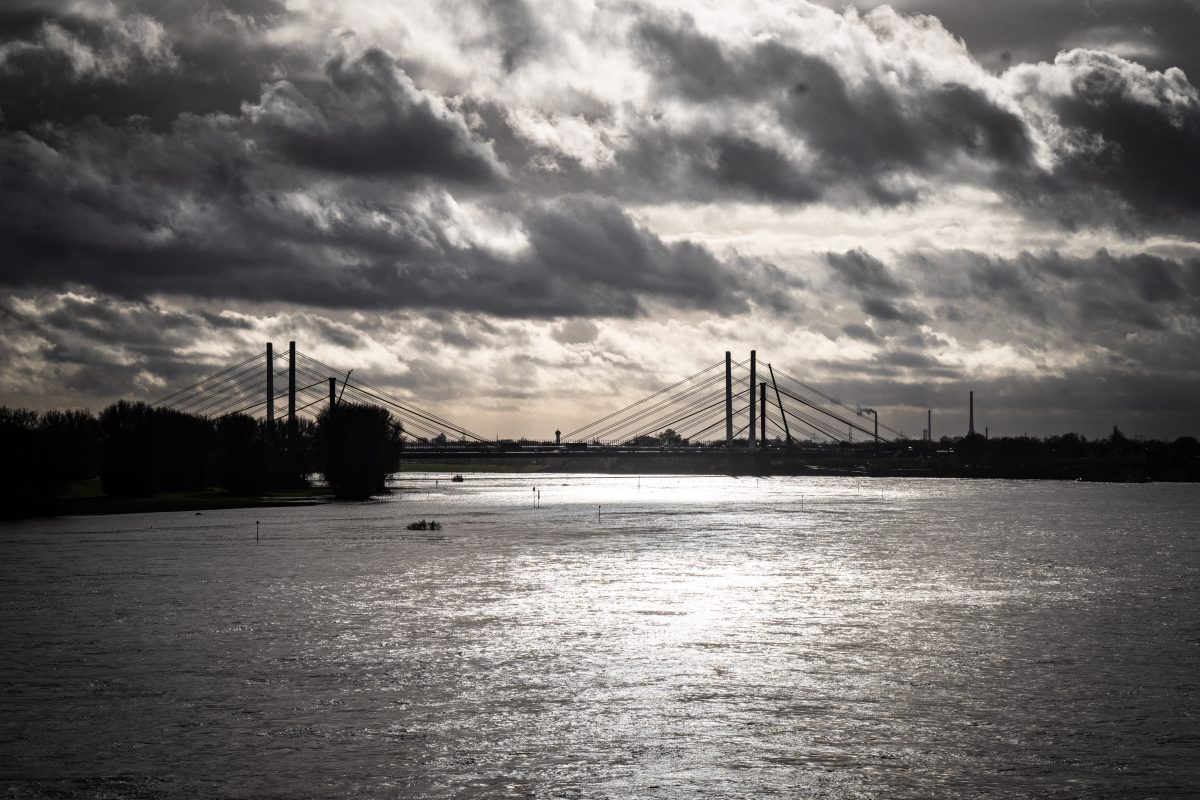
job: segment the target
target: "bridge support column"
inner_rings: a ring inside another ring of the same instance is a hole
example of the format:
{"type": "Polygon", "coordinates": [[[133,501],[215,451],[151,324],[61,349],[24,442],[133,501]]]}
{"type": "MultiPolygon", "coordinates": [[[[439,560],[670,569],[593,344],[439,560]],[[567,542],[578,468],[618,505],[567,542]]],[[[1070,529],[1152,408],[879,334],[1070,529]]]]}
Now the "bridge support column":
{"type": "Polygon", "coordinates": [[[336,383],[337,381],[335,377],[331,377],[328,379],[329,401],[329,411],[332,412],[336,404],[336,383]]]}
{"type": "Polygon", "coordinates": [[[766,388],[767,386],[765,382],[760,382],[759,387],[760,432],[760,447],[766,450],[767,442],[767,418],[766,409],[767,405],[766,394],[766,388]]]}
{"type": "Polygon", "coordinates": [[[733,441],[733,415],[732,392],[732,375],[731,352],[726,350],[725,357],[725,391],[726,435],[726,444],[727,446],[733,441]]]}
{"type": "Polygon", "coordinates": [[[287,425],[289,438],[294,436],[296,432],[296,350],[294,341],[289,341],[289,348],[288,375],[288,416],[287,425]]]}
{"type": "Polygon", "coordinates": [[[756,372],[756,351],[752,350],[750,354],[749,410],[748,443],[748,447],[752,450],[756,445],[756,395],[755,388],[757,383],[756,372]]]}
{"type": "Polygon", "coordinates": [[[269,342],[266,345],[266,409],[265,414],[268,430],[269,431],[273,428],[274,416],[274,361],[273,344],[269,342]]]}

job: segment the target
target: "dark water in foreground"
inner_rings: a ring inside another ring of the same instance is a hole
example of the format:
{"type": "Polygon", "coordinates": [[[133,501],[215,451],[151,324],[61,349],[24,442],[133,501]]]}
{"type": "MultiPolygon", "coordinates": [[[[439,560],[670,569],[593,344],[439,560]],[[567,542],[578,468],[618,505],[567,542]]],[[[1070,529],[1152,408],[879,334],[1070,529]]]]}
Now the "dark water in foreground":
{"type": "Polygon", "coordinates": [[[663,478],[470,475],[462,484],[404,479],[419,490],[369,504],[63,519],[0,526],[0,797],[746,797],[879,798],[1200,797],[1200,487],[932,480],[663,478]],[[406,531],[404,524],[423,517],[442,521],[442,531],[406,531]]]}

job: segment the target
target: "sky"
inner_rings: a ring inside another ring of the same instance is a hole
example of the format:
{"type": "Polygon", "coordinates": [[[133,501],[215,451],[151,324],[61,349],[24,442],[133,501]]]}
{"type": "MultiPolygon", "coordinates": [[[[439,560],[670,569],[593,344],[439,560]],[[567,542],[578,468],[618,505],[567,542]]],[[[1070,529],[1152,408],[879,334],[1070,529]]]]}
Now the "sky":
{"type": "Polygon", "coordinates": [[[918,439],[932,408],[935,436],[966,433],[967,392],[975,391],[976,425],[994,435],[1125,434],[1170,439],[1200,430],[1200,93],[1200,0],[903,0],[893,3],[444,0],[434,3],[292,0],[6,0],[0,15],[0,405],[98,409],[120,397],[152,400],[265,349],[287,343],[486,435],[546,437],[571,430],[724,358],[750,351],[918,439]]]}

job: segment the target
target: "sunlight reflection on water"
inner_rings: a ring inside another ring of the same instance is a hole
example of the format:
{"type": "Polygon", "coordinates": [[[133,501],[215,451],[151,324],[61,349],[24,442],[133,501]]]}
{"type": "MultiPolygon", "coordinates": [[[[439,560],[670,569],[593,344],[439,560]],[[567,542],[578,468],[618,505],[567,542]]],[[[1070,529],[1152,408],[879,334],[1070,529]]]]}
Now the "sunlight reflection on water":
{"type": "Polygon", "coordinates": [[[3,527],[0,781],[19,796],[407,796],[731,797],[1193,796],[1200,774],[1192,757],[1200,739],[1195,673],[1200,637],[1200,546],[1193,522],[1200,503],[1195,487],[909,480],[467,474],[459,484],[442,475],[403,475],[393,495],[366,504],[33,521],[3,527]],[[442,521],[442,531],[407,531],[405,524],[422,518],[442,521]]]}

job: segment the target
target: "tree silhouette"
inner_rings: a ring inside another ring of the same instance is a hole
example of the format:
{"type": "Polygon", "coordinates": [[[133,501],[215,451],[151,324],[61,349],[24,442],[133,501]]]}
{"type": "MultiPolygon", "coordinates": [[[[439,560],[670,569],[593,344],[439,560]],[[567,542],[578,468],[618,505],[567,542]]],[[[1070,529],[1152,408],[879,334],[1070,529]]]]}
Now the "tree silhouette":
{"type": "Polygon", "coordinates": [[[318,418],[316,440],[318,465],[337,498],[362,499],[385,490],[386,476],[398,468],[401,449],[401,437],[399,429],[386,410],[373,406],[342,403],[333,408],[322,411],[318,418]]]}
{"type": "Polygon", "coordinates": [[[102,411],[99,420],[102,437],[102,459],[101,482],[104,492],[110,496],[137,497],[153,495],[157,489],[157,477],[153,460],[155,448],[151,408],[144,403],[119,400],[102,411]]]}
{"type": "Polygon", "coordinates": [[[213,432],[212,425],[207,419],[168,409],[152,409],[150,416],[153,445],[152,464],[155,474],[156,489],[194,490],[201,489],[205,485],[213,432]]]}
{"type": "Polygon", "coordinates": [[[271,484],[270,454],[267,444],[267,430],[256,419],[244,414],[233,414],[218,419],[214,424],[215,440],[212,463],[212,477],[217,485],[235,494],[259,494],[271,484]]]}
{"type": "Polygon", "coordinates": [[[0,515],[9,518],[34,513],[44,513],[49,510],[57,493],[49,452],[44,445],[44,437],[39,429],[37,413],[28,410],[0,407],[0,450],[3,454],[0,463],[0,515]]]}

